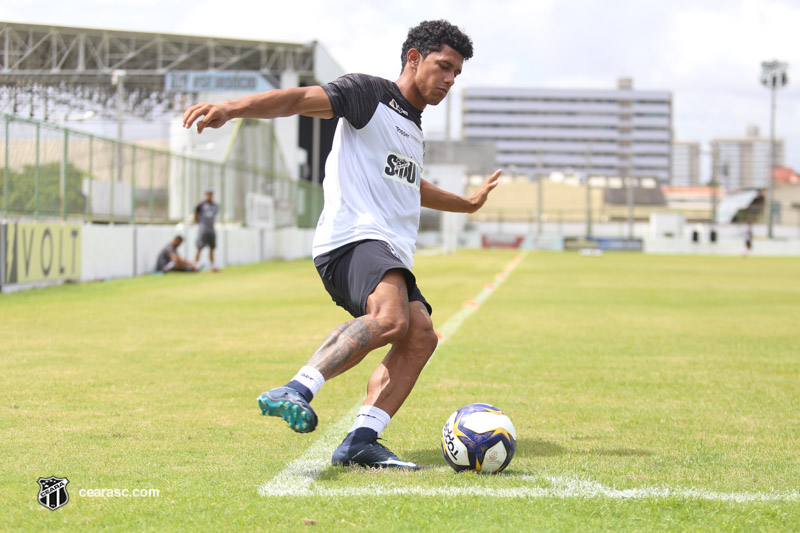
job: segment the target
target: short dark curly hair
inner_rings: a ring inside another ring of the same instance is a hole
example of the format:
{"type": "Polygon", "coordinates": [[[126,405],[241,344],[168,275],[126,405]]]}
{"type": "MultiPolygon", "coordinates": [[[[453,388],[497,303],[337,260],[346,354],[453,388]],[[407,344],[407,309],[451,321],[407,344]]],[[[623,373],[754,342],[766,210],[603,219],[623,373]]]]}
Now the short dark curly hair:
{"type": "Polygon", "coordinates": [[[473,44],[471,39],[456,26],[445,20],[436,20],[434,21],[424,21],[409,30],[407,38],[402,47],[401,62],[401,73],[406,66],[408,50],[417,49],[424,58],[431,52],[440,51],[444,45],[449,46],[463,56],[465,60],[470,59],[473,55],[473,44]]]}

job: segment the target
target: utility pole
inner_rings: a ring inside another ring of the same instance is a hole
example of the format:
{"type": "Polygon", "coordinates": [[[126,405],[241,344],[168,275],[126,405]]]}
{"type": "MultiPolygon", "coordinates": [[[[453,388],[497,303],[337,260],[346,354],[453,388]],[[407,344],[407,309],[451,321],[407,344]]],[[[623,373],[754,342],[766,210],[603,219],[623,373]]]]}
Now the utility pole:
{"type": "MultiPolygon", "coordinates": [[[[719,167],[718,154],[716,154],[716,145],[712,142],[710,152],[700,151],[700,154],[709,154],[711,158],[711,175],[709,185],[711,188],[711,211],[709,219],[709,227],[710,235],[715,234],[717,222],[718,197],[719,179],[720,168],[719,167]]],[[[727,174],[727,169],[723,167],[725,173],[727,174]]]]}
{"type": "Polygon", "coordinates": [[[540,148],[537,157],[537,237],[541,237],[542,233],[542,226],[543,194],[543,165],[542,152],[540,148]]]}
{"type": "Polygon", "coordinates": [[[768,181],[767,210],[768,238],[773,239],[773,213],[774,191],[775,146],[775,119],[776,97],[777,89],[784,87],[788,81],[787,72],[788,64],[774,60],[770,62],[762,62],[762,70],[761,83],[771,91],[770,138],[770,157],[768,181]]]}
{"type": "Polygon", "coordinates": [[[124,81],[126,74],[126,70],[114,69],[111,74],[112,85],[116,86],[117,137],[115,148],[115,156],[112,160],[112,165],[115,159],[116,168],[110,177],[109,190],[109,223],[114,225],[115,190],[117,187],[117,183],[122,183],[124,177],[123,154],[122,135],[125,94],[124,81]],[[116,178],[113,174],[116,173],[116,178]]]}
{"type": "Polygon", "coordinates": [[[116,69],[111,72],[112,84],[116,86],[116,120],[117,130],[116,134],[117,140],[117,166],[118,174],[117,181],[122,182],[123,178],[122,151],[122,145],[124,114],[124,105],[125,95],[124,80],[127,73],[123,70],[116,69]]]}
{"type": "Polygon", "coordinates": [[[591,144],[587,145],[586,160],[586,168],[585,172],[586,188],[586,235],[587,239],[592,237],[592,210],[590,178],[591,170],[591,144]]]}
{"type": "Polygon", "coordinates": [[[632,80],[623,78],[618,81],[618,88],[626,94],[619,101],[618,155],[618,165],[619,174],[625,188],[626,194],[628,233],[628,239],[634,239],[634,193],[632,179],[632,162],[633,102],[631,93],[632,85],[632,80]]]}

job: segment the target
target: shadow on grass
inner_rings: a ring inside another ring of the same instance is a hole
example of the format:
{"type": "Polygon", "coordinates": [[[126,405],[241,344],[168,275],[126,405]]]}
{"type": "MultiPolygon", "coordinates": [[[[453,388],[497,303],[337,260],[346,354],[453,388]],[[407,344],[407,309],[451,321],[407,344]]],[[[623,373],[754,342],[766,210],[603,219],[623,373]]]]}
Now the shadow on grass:
{"type": "Polygon", "coordinates": [[[606,456],[619,456],[623,457],[642,456],[651,456],[652,452],[646,450],[626,448],[614,448],[610,449],[592,449],[585,452],[589,455],[606,456]]]}
{"type": "MultiPolygon", "coordinates": [[[[542,457],[562,455],[566,452],[565,448],[554,443],[542,440],[534,439],[521,439],[517,441],[517,447],[515,453],[517,457],[542,457]]],[[[440,447],[432,447],[430,448],[420,449],[407,452],[404,458],[421,466],[426,465],[441,465],[443,460],[443,455],[440,447]]]]}
{"type": "Polygon", "coordinates": [[[567,450],[562,446],[554,443],[539,439],[518,439],[515,453],[517,457],[546,457],[563,455],[567,450]]]}
{"type": "MultiPolygon", "coordinates": [[[[568,449],[555,443],[537,439],[518,439],[515,454],[516,458],[549,457],[558,456],[567,453],[568,449]]],[[[414,450],[401,454],[401,459],[408,460],[420,466],[422,470],[446,466],[440,447],[432,447],[414,450]]],[[[379,475],[386,473],[397,472],[393,469],[384,470],[380,469],[366,469],[356,466],[350,467],[339,467],[326,469],[319,477],[319,481],[333,481],[346,474],[355,472],[364,474],[379,475]]],[[[626,448],[617,448],[603,449],[574,450],[571,452],[585,455],[630,457],[639,456],[649,456],[653,454],[646,450],[626,448]]],[[[527,473],[514,471],[512,466],[504,475],[522,475],[527,473]]]]}

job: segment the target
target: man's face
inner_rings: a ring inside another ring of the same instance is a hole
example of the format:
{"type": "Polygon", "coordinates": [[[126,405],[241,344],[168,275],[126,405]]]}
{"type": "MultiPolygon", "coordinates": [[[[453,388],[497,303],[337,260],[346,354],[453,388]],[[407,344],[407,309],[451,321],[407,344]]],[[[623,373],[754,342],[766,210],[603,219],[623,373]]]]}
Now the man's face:
{"type": "Polygon", "coordinates": [[[206,201],[211,202],[213,199],[213,193],[209,192],[205,194],[206,201]]]}
{"type": "Polygon", "coordinates": [[[409,60],[416,69],[414,76],[417,87],[426,105],[438,105],[445,97],[454,83],[456,78],[461,72],[464,60],[463,56],[448,45],[443,45],[441,51],[430,52],[424,59],[417,51],[409,60]]]}

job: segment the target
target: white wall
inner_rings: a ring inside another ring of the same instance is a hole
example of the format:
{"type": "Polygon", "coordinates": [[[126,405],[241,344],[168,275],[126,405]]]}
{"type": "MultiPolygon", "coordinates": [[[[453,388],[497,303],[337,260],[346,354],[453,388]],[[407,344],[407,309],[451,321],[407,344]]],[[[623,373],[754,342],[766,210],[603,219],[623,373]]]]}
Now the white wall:
{"type": "Polygon", "coordinates": [[[81,257],[82,264],[81,281],[86,281],[130,277],[134,275],[134,227],[129,225],[83,225],[81,257]]]}
{"type": "Polygon", "coordinates": [[[225,244],[224,253],[226,264],[232,265],[236,265],[252,263],[267,259],[262,253],[261,232],[265,230],[250,228],[237,228],[233,229],[224,229],[221,231],[217,230],[217,236],[221,233],[225,233],[225,244]]]}
{"type": "MultiPolygon", "coordinates": [[[[105,280],[147,274],[154,270],[158,254],[175,235],[183,235],[184,241],[177,252],[193,261],[196,253],[197,226],[174,225],[151,225],[141,226],[119,225],[83,225],[81,258],[82,262],[81,281],[105,280]]],[[[218,267],[245,264],[274,259],[293,260],[310,256],[314,229],[285,228],[274,230],[218,225],[215,263],[218,267]]],[[[201,254],[200,263],[208,264],[208,249],[201,254]]]]}
{"type": "Polygon", "coordinates": [[[275,231],[273,244],[274,246],[274,257],[290,260],[297,259],[304,257],[310,257],[314,233],[314,229],[305,229],[290,227],[275,231]]]}
{"type": "MultiPolygon", "coordinates": [[[[733,238],[722,236],[714,243],[710,242],[707,234],[701,233],[699,241],[694,243],[690,238],[683,237],[675,238],[649,237],[644,240],[644,252],[654,254],[707,255],[742,255],[745,251],[744,239],[733,238]]],[[[752,241],[752,248],[749,255],[758,256],[800,256],[800,240],[761,240],[757,239],[752,241]]]]}
{"type": "MultiPolygon", "coordinates": [[[[663,254],[709,255],[741,255],[744,251],[744,225],[721,225],[716,228],[717,241],[712,243],[710,239],[710,230],[707,224],[685,224],[681,234],[670,237],[655,234],[649,224],[637,223],[634,227],[634,237],[643,239],[644,253],[663,254]],[[691,240],[695,230],[698,234],[698,243],[691,240]]],[[[560,225],[548,223],[543,225],[543,233],[541,237],[536,236],[537,224],[521,223],[473,222],[471,230],[462,232],[459,238],[459,245],[466,248],[481,247],[481,235],[500,236],[525,236],[522,247],[543,250],[563,250],[563,236],[579,237],[585,234],[585,225],[573,223],[560,225]]],[[[766,239],[767,230],[763,225],[753,225],[752,256],[800,256],[800,232],[795,228],[785,226],[775,227],[775,240],[766,239]]],[[[627,223],[593,223],[593,237],[627,238],[627,223]]],[[[441,237],[437,234],[421,234],[418,248],[441,245],[441,237]]]]}
{"type": "MultiPolygon", "coordinates": [[[[87,224],[82,227],[81,250],[81,281],[105,280],[146,274],[153,271],[158,253],[176,234],[181,234],[185,240],[178,252],[194,260],[197,226],[168,226],[95,225],[87,224]]],[[[314,230],[290,227],[273,230],[217,225],[216,266],[243,264],[274,259],[293,260],[310,256],[314,230]]],[[[670,238],[644,234],[646,229],[645,225],[636,232],[644,241],[645,252],[671,254],[738,255],[745,249],[739,226],[723,226],[718,229],[718,242],[710,243],[707,227],[699,228],[699,243],[691,240],[692,227],[685,228],[682,235],[670,238]]],[[[761,235],[763,228],[754,227],[753,256],[800,256],[800,238],[783,236],[771,241],[761,235]]],[[[513,233],[508,231],[497,232],[494,225],[481,230],[464,232],[459,240],[462,247],[479,247],[481,234],[513,233]]],[[[527,240],[524,247],[556,249],[561,237],[546,233],[538,244],[527,240]]],[[[420,247],[440,245],[441,234],[420,234],[420,247]]],[[[595,226],[598,235],[617,233],[616,224],[609,227],[595,226]]],[[[512,227],[514,234],[529,235],[530,227],[512,227]]],[[[207,251],[201,257],[201,262],[207,262],[207,251]]],[[[14,290],[13,286],[3,289],[14,290]]]]}

